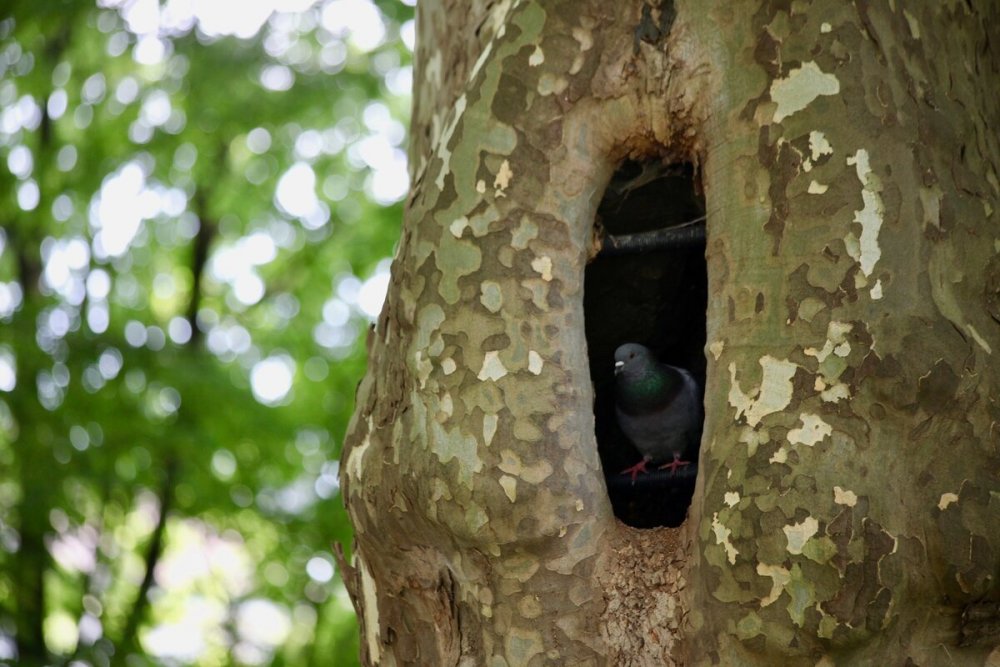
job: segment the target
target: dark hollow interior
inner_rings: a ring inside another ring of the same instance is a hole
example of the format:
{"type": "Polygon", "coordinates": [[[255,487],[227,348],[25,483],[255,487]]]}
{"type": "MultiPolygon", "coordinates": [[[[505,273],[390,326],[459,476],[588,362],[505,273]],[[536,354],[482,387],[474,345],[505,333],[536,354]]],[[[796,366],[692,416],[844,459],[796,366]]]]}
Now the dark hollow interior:
{"type": "MultiPolygon", "coordinates": [[[[625,342],[637,342],[649,347],[662,362],[687,369],[703,388],[706,364],[704,349],[706,340],[707,274],[704,243],[677,248],[666,248],[621,255],[596,257],[586,268],[584,303],[589,362],[595,397],[596,440],[615,516],[628,525],[641,528],[681,525],[687,513],[697,474],[697,452],[684,457],[693,463],[673,473],[650,466],[651,473],[640,474],[634,482],[620,471],[638,462],[641,456],[618,427],[615,411],[614,351],[625,342]]],[[[694,169],[688,164],[673,165],[627,162],[618,169],[598,209],[598,219],[607,234],[618,236],[681,225],[704,214],[704,202],[694,169]]]]}

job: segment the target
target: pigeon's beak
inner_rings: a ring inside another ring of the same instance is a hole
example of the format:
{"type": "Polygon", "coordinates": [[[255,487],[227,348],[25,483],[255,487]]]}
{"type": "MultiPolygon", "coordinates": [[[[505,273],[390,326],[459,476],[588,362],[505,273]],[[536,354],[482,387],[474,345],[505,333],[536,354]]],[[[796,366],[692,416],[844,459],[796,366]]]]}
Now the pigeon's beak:
{"type": "Polygon", "coordinates": [[[615,375],[619,374],[624,366],[625,361],[616,361],[615,364],[615,369],[614,371],[615,375]]]}

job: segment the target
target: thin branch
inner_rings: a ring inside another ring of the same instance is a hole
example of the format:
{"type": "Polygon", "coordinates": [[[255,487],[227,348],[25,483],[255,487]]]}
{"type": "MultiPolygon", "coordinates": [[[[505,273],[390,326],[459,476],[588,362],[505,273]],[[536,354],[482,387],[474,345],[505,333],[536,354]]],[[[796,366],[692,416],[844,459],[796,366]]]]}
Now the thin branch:
{"type": "Polygon", "coordinates": [[[192,274],[192,281],[191,294],[187,310],[186,317],[191,328],[191,338],[188,344],[192,347],[196,345],[201,335],[197,325],[197,314],[200,307],[202,292],[202,283],[211,244],[216,233],[216,225],[208,219],[206,195],[200,188],[194,195],[195,207],[195,212],[199,220],[199,228],[193,244],[190,269],[192,274]]]}
{"type": "Polygon", "coordinates": [[[650,231],[625,235],[608,235],[603,238],[597,257],[605,257],[693,247],[704,245],[706,241],[705,215],[683,224],[650,231]]]}
{"type": "Polygon", "coordinates": [[[136,594],[131,610],[127,615],[126,625],[116,646],[114,663],[124,665],[129,651],[135,646],[138,629],[149,605],[148,594],[153,585],[155,569],[162,555],[164,543],[164,536],[168,515],[174,499],[174,486],[178,465],[175,459],[171,458],[167,462],[162,486],[159,495],[160,508],[157,522],[152,533],[145,557],[143,579],[136,594]]]}

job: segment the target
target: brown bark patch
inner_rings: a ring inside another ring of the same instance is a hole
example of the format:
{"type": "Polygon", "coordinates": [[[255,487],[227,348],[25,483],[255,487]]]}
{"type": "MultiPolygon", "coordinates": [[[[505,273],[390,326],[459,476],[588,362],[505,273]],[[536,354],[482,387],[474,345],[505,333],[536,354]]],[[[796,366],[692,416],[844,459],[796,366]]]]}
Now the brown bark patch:
{"type": "Polygon", "coordinates": [[[682,664],[681,629],[688,610],[683,592],[686,586],[686,555],[691,549],[684,527],[640,530],[629,528],[619,523],[615,534],[608,541],[609,547],[602,556],[598,575],[602,582],[606,605],[601,620],[601,635],[608,649],[608,663],[623,667],[669,667],[682,664]]]}

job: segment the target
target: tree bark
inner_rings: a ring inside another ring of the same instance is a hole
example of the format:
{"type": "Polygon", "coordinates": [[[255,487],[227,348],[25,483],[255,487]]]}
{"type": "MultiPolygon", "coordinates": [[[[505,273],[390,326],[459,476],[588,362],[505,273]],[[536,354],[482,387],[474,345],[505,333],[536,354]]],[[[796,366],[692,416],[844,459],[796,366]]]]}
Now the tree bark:
{"type": "Polygon", "coordinates": [[[981,664],[1000,658],[989,617],[999,600],[1000,542],[1000,236],[996,222],[1000,203],[1000,52],[996,35],[1000,6],[990,1],[958,3],[727,2],[480,2],[419,3],[411,157],[412,185],[385,309],[369,339],[370,362],[345,444],[342,475],[345,502],[356,529],[356,548],[345,578],[361,618],[363,661],[381,665],[672,664],[981,664]],[[597,252],[595,211],[614,169],[625,159],[700,164],[707,206],[708,310],[706,418],[697,488],[688,520],[680,529],[635,530],[615,522],[595,442],[582,293],[584,267],[597,252]]]}

